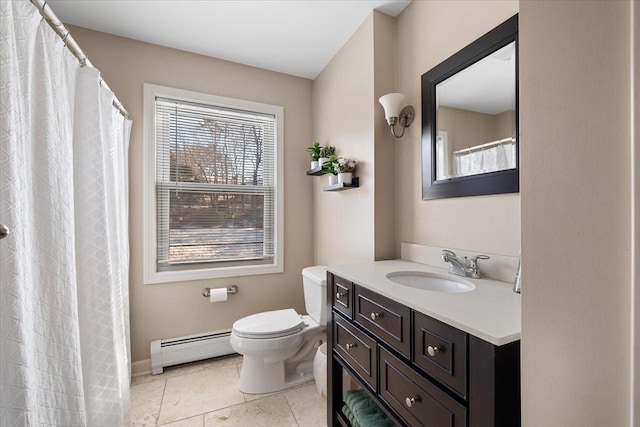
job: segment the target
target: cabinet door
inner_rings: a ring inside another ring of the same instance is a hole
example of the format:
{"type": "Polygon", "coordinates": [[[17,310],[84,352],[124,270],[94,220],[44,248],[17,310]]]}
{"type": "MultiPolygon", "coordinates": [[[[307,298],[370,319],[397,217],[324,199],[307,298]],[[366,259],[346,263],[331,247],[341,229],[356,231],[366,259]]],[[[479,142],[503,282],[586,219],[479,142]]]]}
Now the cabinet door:
{"type": "Polygon", "coordinates": [[[463,398],[467,398],[467,334],[455,328],[420,313],[414,312],[414,337],[413,360],[416,365],[430,375],[436,378],[459,394],[463,398]]]}
{"type": "Polygon", "coordinates": [[[411,426],[438,427],[467,427],[467,412],[465,407],[456,401],[380,346],[380,367],[379,371],[380,381],[379,396],[401,416],[406,423],[411,426]]]}
{"type": "Polygon", "coordinates": [[[403,305],[378,294],[358,286],[354,286],[355,300],[355,311],[354,320],[364,328],[407,357],[410,357],[410,309],[403,305]]]}

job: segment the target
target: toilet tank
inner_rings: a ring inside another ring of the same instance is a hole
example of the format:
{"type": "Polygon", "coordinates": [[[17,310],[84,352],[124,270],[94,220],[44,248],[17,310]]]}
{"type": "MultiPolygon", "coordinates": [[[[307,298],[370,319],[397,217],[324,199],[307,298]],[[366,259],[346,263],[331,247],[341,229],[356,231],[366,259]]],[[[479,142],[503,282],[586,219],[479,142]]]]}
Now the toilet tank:
{"type": "Polygon", "coordinates": [[[321,325],[326,325],[326,270],[321,266],[306,267],[302,270],[303,280],[303,287],[305,302],[305,307],[308,315],[321,325]]]}

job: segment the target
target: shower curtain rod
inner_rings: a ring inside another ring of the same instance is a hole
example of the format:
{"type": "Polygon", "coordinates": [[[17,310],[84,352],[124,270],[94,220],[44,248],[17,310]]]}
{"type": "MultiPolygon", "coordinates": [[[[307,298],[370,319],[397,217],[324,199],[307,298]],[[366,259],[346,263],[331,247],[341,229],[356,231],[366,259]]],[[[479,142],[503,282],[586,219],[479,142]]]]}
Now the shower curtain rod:
{"type": "Polygon", "coordinates": [[[467,153],[473,151],[479,150],[493,146],[499,145],[508,142],[515,142],[515,138],[513,137],[508,137],[503,139],[490,142],[484,144],[478,145],[463,149],[458,150],[453,152],[454,155],[457,154],[467,153]]]}
{"type": "MultiPolygon", "coordinates": [[[[50,26],[62,40],[68,49],[78,60],[83,67],[87,66],[95,68],[84,51],[80,47],[76,40],[72,37],[69,30],[59,19],[52,9],[47,3],[47,0],[29,0],[38,10],[42,17],[50,26]]],[[[114,94],[113,105],[126,119],[130,116],[128,112],[118,98],[114,94]]],[[[107,83],[101,78],[100,82],[106,89],[111,90],[107,83]]]]}

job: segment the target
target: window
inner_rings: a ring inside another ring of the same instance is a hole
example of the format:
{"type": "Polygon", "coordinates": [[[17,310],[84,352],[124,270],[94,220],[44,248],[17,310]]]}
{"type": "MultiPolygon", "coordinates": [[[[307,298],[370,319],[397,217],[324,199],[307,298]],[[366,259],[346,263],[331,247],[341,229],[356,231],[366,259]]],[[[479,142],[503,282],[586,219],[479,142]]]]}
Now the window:
{"type": "Polygon", "coordinates": [[[145,84],[144,90],[145,152],[145,283],[151,283],[282,272],[282,140],[281,135],[283,111],[282,107],[145,84]]]}

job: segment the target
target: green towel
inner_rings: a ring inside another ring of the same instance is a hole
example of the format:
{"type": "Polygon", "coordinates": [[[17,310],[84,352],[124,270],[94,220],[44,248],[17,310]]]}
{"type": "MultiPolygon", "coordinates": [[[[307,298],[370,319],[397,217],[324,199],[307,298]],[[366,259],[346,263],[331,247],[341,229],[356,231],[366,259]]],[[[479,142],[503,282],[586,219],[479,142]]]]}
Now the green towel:
{"type": "Polygon", "coordinates": [[[364,389],[356,389],[354,390],[349,390],[345,395],[344,399],[345,403],[352,411],[356,406],[361,404],[361,402],[366,402],[371,400],[367,393],[364,389]]]}
{"type": "Polygon", "coordinates": [[[355,423],[360,427],[394,427],[394,424],[369,396],[364,389],[349,390],[345,396],[345,404],[353,415],[355,419],[355,423]]]}
{"type": "Polygon", "coordinates": [[[342,408],[342,413],[346,416],[352,427],[361,427],[358,423],[354,415],[351,411],[348,406],[344,405],[342,408]]]}

